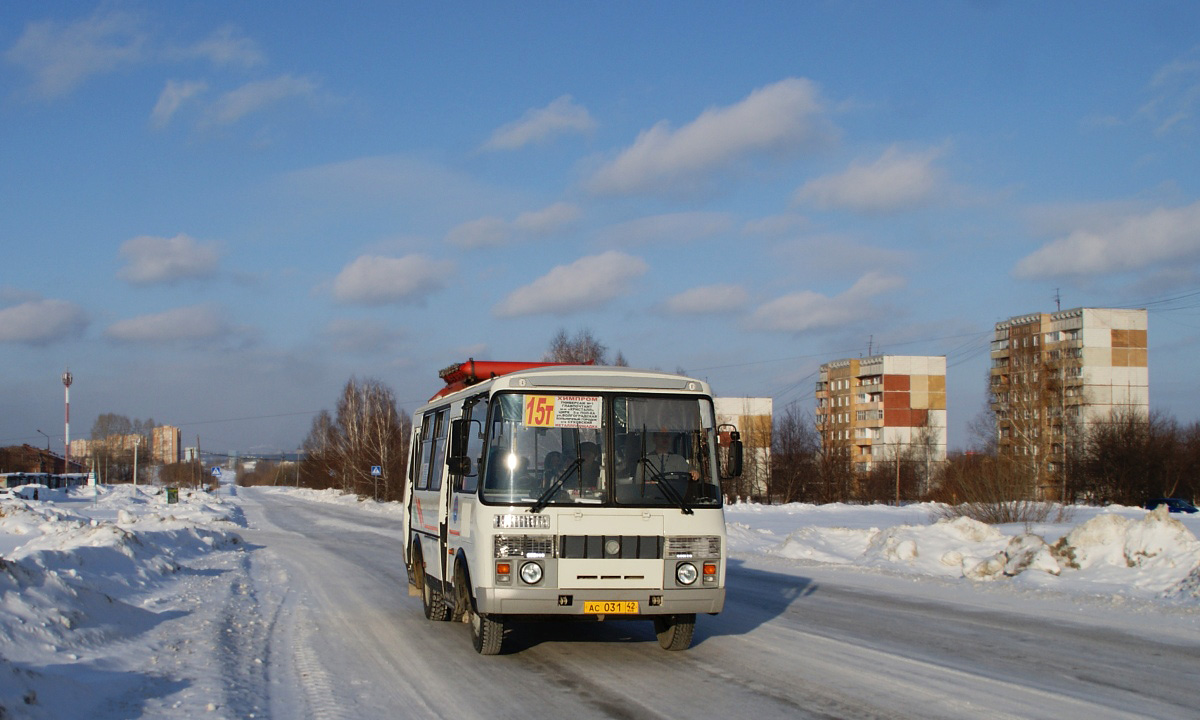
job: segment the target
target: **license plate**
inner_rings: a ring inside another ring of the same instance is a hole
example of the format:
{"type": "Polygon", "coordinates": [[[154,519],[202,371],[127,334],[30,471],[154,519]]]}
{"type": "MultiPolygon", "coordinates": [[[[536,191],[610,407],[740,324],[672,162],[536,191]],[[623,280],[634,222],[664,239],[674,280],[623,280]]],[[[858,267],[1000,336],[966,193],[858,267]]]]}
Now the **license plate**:
{"type": "Polygon", "coordinates": [[[636,601],[606,601],[600,602],[592,601],[584,602],[584,614],[637,614],[639,611],[639,603],[636,601]]]}

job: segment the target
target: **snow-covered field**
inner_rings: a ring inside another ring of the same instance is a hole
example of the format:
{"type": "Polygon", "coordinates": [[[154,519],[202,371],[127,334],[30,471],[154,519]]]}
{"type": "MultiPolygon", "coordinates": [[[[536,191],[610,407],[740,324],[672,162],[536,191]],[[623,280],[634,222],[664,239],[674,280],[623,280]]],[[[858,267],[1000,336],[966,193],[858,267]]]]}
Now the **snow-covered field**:
{"type": "MultiPolygon", "coordinates": [[[[237,646],[246,638],[269,634],[270,618],[259,617],[259,605],[249,596],[247,549],[240,533],[245,524],[237,488],[226,485],[214,494],[181,492],[178,504],[167,505],[165,494],[155,488],[124,486],[44,492],[38,502],[7,497],[0,505],[0,717],[223,717],[239,683],[249,685],[265,659],[237,646]]],[[[835,565],[870,576],[906,576],[916,581],[957,584],[966,592],[1012,592],[1029,601],[1078,595],[1144,615],[1147,608],[1200,616],[1200,518],[1125,508],[1072,508],[1066,520],[1052,523],[993,527],[968,520],[936,521],[936,506],[758,505],[737,504],[727,508],[731,558],[762,558],[800,566],[835,565]]],[[[315,502],[333,503],[373,514],[399,516],[398,506],[363,502],[336,493],[279,488],[255,492],[289,493],[315,502]]],[[[238,716],[270,715],[261,690],[246,689],[238,704],[238,716]]]]}

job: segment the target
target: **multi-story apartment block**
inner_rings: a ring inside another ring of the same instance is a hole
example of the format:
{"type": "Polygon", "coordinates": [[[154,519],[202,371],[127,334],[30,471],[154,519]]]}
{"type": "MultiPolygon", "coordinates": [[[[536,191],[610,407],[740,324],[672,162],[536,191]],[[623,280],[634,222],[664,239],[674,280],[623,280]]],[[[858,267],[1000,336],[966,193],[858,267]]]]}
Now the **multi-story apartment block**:
{"type": "Polygon", "coordinates": [[[824,448],[849,456],[852,467],[861,472],[869,472],[874,462],[908,457],[932,464],[944,461],[946,457],[947,430],[945,373],[946,361],[944,356],[907,356],[878,355],[864,358],[842,359],[822,365],[816,388],[816,424],[824,448]]]}
{"type": "Polygon", "coordinates": [[[156,427],[151,432],[151,450],[152,458],[157,462],[164,464],[172,464],[180,462],[181,452],[181,432],[179,428],[165,425],[156,427]]]}
{"type": "Polygon", "coordinates": [[[1015,316],[996,324],[991,351],[990,406],[995,415],[997,445],[1001,453],[1028,458],[1039,497],[1052,496],[1071,445],[1081,442],[1089,424],[1109,419],[1115,412],[1135,412],[1145,416],[1149,411],[1147,335],[1147,312],[1143,309],[1077,308],[1063,311],[1015,316]]]}

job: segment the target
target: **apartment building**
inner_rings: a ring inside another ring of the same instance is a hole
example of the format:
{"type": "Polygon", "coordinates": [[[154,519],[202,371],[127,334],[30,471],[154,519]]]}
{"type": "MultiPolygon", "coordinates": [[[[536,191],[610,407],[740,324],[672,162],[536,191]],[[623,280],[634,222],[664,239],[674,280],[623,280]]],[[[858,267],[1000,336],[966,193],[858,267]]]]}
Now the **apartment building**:
{"type": "Polygon", "coordinates": [[[182,448],[181,443],[181,430],[176,427],[163,425],[154,428],[151,432],[151,454],[154,461],[163,464],[174,464],[180,461],[182,448]]]}
{"type": "Polygon", "coordinates": [[[871,357],[843,359],[822,365],[816,387],[816,424],[824,447],[848,456],[853,467],[860,472],[869,472],[875,462],[893,460],[898,456],[931,464],[945,461],[947,438],[946,396],[946,361],[944,356],[910,356],[876,355],[871,357]]]}
{"type": "Polygon", "coordinates": [[[1001,452],[1028,459],[1040,497],[1051,497],[1071,444],[1081,442],[1089,424],[1109,419],[1114,412],[1136,412],[1145,416],[1149,410],[1149,390],[1146,309],[1081,308],[1016,316],[996,324],[991,350],[990,405],[995,415],[997,445],[1001,452]]]}

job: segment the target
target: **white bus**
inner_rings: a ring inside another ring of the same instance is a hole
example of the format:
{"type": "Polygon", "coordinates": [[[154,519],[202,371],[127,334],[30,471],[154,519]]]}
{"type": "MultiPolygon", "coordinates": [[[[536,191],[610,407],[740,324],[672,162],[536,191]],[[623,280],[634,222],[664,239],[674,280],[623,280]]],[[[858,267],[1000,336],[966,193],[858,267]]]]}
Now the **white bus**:
{"type": "Polygon", "coordinates": [[[415,412],[405,502],[405,558],[411,594],[421,594],[428,619],[468,622],[476,651],[488,655],[500,653],[510,618],[651,619],[662,648],[681,651],[691,644],[697,613],[717,614],[725,600],[726,538],[720,486],[722,463],[728,466],[727,478],[741,474],[742,445],[733,426],[717,427],[710,387],[703,381],[666,373],[584,365],[471,361],[441,371],[446,387],[415,412]]]}

